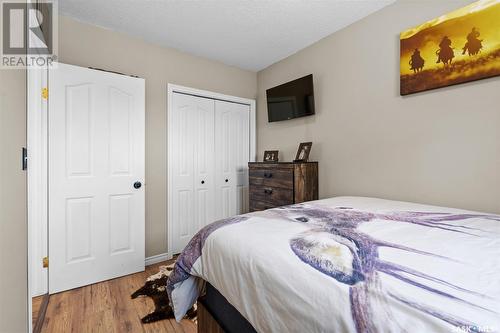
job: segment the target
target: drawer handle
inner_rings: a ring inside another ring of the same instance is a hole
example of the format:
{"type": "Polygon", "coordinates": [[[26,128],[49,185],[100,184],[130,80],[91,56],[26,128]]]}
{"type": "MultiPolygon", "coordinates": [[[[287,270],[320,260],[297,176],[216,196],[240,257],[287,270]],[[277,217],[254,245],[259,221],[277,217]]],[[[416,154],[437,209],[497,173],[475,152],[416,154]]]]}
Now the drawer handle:
{"type": "Polygon", "coordinates": [[[264,193],[267,194],[272,194],[273,190],[271,189],[264,189],[264,193]]]}
{"type": "Polygon", "coordinates": [[[273,174],[271,173],[264,173],[264,177],[267,178],[272,178],[273,174]]]}

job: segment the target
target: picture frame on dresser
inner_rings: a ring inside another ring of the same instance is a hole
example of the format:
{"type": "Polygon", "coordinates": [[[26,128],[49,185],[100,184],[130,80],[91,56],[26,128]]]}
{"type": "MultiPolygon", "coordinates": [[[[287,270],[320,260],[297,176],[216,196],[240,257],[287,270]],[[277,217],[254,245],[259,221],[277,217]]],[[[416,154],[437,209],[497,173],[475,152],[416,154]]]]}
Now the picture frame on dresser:
{"type": "Polygon", "coordinates": [[[300,143],[294,162],[306,162],[308,161],[310,152],[312,148],[312,142],[302,142],[304,143],[300,143]]]}
{"type": "Polygon", "coordinates": [[[274,163],[279,161],[279,151],[277,150],[270,150],[264,152],[263,162],[269,162],[274,163]]]}

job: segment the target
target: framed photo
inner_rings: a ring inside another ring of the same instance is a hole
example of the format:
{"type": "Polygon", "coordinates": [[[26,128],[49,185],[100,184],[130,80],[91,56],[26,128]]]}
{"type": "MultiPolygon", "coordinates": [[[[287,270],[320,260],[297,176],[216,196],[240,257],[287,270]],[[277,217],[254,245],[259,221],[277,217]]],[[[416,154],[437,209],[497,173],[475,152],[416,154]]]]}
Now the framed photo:
{"type": "Polygon", "coordinates": [[[309,157],[310,152],[312,147],[312,142],[303,142],[305,143],[300,143],[294,162],[307,162],[309,157]]]}
{"type": "Polygon", "coordinates": [[[265,151],[263,161],[266,162],[278,162],[279,158],[279,151],[277,150],[274,150],[270,151],[265,151]]]}
{"type": "Polygon", "coordinates": [[[428,90],[496,76],[500,76],[500,0],[480,0],[402,32],[400,36],[400,95],[406,95],[428,90]]]}

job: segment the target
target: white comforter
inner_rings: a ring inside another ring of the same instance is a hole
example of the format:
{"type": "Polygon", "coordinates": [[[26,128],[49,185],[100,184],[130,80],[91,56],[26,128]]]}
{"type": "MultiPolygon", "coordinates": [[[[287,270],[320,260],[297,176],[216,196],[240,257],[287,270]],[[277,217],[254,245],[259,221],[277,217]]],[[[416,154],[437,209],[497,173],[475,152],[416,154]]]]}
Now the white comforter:
{"type": "Polygon", "coordinates": [[[243,215],[217,222],[203,229],[197,234],[179,257],[167,285],[177,321],[181,319],[198,297],[204,280],[209,282],[260,332],[500,332],[500,216],[446,208],[360,197],[339,197],[243,215]]]}

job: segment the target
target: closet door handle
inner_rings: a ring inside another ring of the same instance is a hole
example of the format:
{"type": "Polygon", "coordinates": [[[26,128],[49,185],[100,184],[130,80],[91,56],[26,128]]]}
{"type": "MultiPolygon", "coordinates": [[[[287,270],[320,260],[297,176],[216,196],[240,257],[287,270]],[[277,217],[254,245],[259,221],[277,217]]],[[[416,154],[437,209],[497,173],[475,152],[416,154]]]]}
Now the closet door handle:
{"type": "Polygon", "coordinates": [[[204,184],[206,182],[203,180],[202,179],[201,184],[204,184]]]}
{"type": "Polygon", "coordinates": [[[227,179],[225,179],[226,184],[229,180],[227,179]]]}

